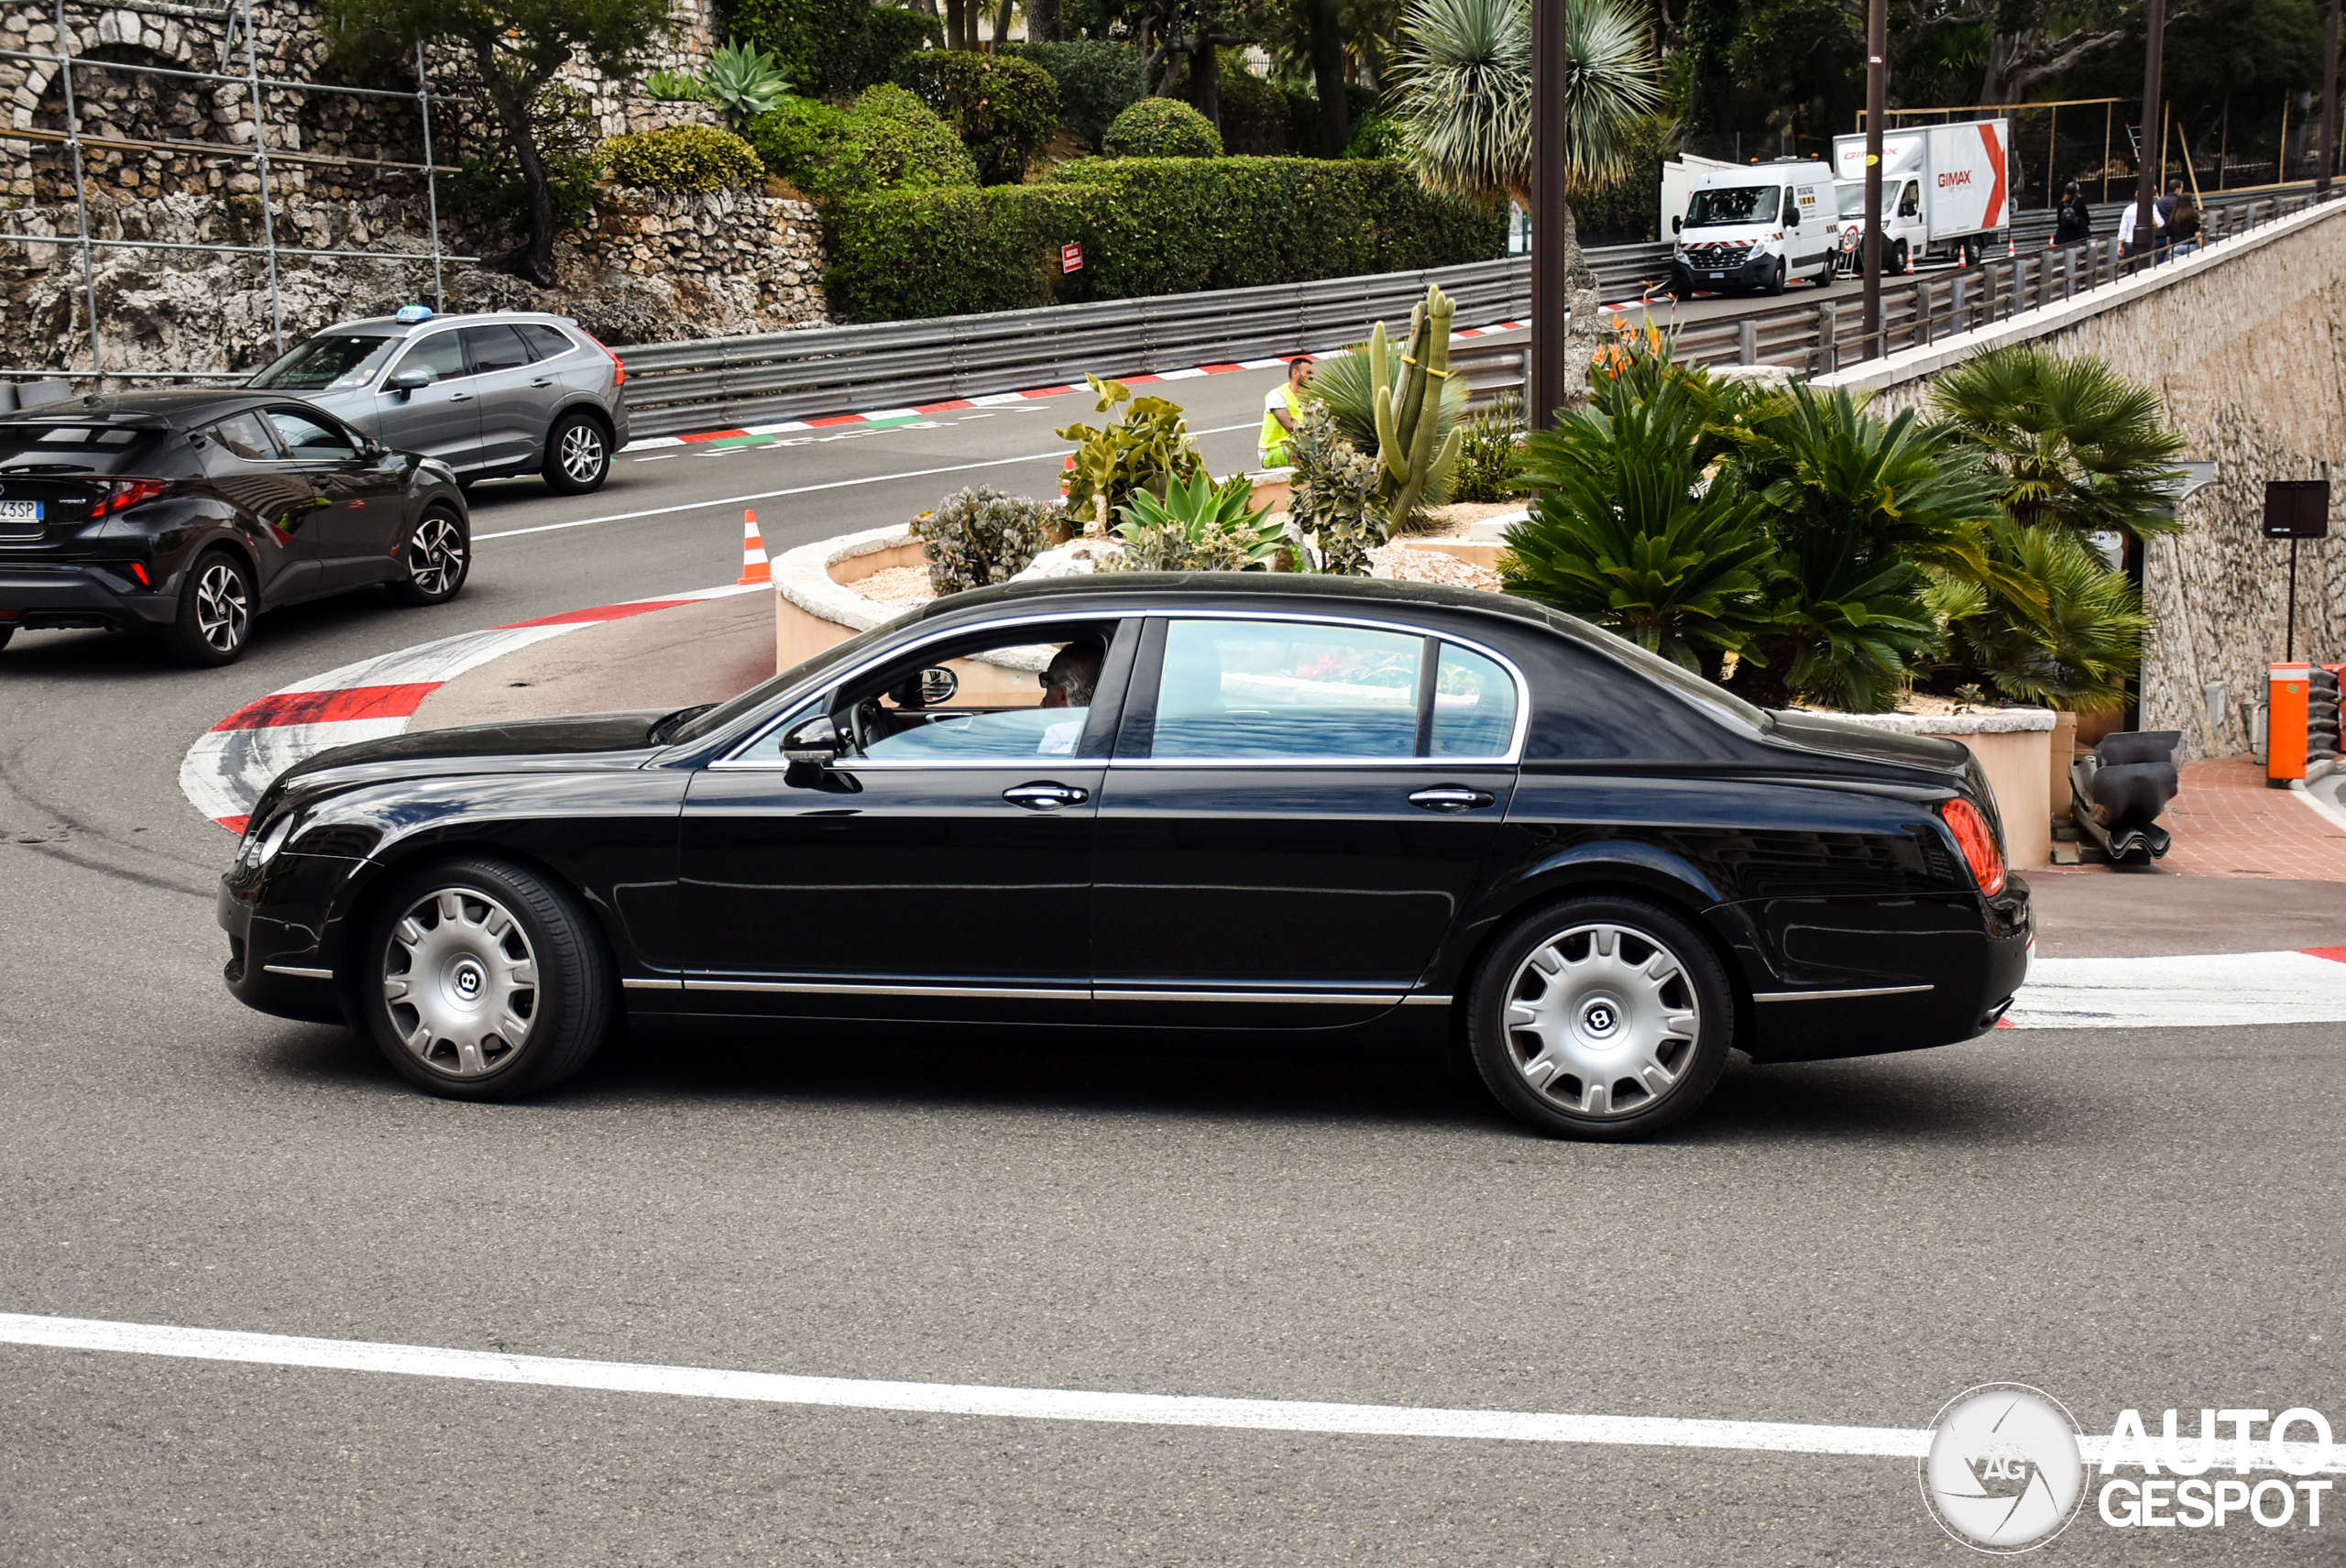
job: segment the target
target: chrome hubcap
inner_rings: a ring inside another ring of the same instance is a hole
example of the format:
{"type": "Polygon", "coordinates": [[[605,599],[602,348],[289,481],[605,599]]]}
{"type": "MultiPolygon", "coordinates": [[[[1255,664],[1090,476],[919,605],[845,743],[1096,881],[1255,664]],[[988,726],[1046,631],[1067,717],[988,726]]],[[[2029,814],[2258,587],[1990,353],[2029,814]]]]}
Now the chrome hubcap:
{"type": "Polygon", "coordinates": [[[394,927],[384,957],[382,988],[391,1021],[404,1047],[423,1064],[452,1078],[477,1078],[499,1069],[523,1045],[535,1012],[537,979],[532,951],[518,923],[503,905],[476,890],[451,888],[435,892],[417,901],[394,927]]]}
{"type": "Polygon", "coordinates": [[[601,471],[604,462],[604,444],[598,432],[590,424],[581,423],[573,426],[565,433],[560,445],[560,460],[566,475],[576,482],[586,482],[596,477],[601,471]]]}
{"type": "Polygon", "coordinates": [[[461,578],[465,557],[465,541],[455,522],[436,513],[424,519],[412,536],[410,553],[411,581],[424,592],[436,597],[451,592],[461,578]]]}
{"type": "Polygon", "coordinates": [[[207,645],[222,652],[234,652],[246,639],[249,619],[249,603],[243,579],[233,566],[216,560],[203,567],[196,585],[194,607],[197,632],[207,645]]]}
{"type": "Polygon", "coordinates": [[[1518,966],[1507,986],[1505,1024],[1511,1058],[1529,1086],[1545,1099],[1575,1114],[1609,1119],[1646,1110],[1676,1090],[1692,1063],[1701,1027],[1699,1005],[1683,965],[1670,949],[1635,927],[1601,923],[1571,927],[1540,946],[1518,966]]]}

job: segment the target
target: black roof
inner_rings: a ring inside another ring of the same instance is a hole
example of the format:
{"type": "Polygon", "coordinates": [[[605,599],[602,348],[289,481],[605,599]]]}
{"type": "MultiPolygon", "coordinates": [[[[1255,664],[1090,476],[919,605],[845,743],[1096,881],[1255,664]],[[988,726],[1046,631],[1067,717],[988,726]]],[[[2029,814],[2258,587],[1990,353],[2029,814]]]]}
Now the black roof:
{"type": "Polygon", "coordinates": [[[257,392],[238,388],[137,389],[73,398],[0,414],[0,420],[49,423],[70,422],[141,424],[159,420],[166,424],[181,427],[203,423],[221,415],[262,402],[287,400],[287,394],[257,392]]]}

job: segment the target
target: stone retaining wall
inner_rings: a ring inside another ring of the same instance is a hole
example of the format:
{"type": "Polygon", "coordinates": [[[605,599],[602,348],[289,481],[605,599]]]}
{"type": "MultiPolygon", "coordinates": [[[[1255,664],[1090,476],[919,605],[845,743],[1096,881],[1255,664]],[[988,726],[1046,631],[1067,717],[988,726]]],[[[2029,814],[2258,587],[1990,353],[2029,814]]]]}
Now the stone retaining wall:
{"type": "MultiPolygon", "coordinates": [[[[2216,460],[2219,482],[2182,507],[2183,534],[2153,540],[2145,554],[2145,602],[2158,622],[2142,680],[2141,728],[2182,730],[2187,757],[2236,754],[2249,750],[2242,705],[2264,698],[2266,665],[2285,653],[2286,544],[2263,539],[2260,530],[2265,480],[2323,477],[2330,461],[2346,457],[2346,202],[2314,209],[2172,265],[2081,295],[2070,302],[1819,379],[1816,384],[1871,391],[1884,412],[1923,403],[1936,373],[1983,347],[2032,340],[2062,354],[2093,355],[2162,392],[2169,424],[2187,438],[2185,458],[2216,460]],[[2220,681],[2231,695],[2225,729],[2210,732],[2202,687],[2220,681]]],[[[2297,655],[2346,660],[2346,537],[2299,544],[2297,655]]]]}

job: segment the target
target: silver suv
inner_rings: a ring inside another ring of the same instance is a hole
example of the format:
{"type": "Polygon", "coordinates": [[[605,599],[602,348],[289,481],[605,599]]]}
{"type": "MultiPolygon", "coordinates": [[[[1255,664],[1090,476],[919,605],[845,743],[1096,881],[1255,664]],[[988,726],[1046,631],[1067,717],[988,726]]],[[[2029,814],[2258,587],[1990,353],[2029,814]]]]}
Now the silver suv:
{"type": "Polygon", "coordinates": [[[329,411],[394,449],[419,453],[445,463],[464,483],[536,471],[557,494],[579,494],[597,489],[608,474],[613,453],[628,441],[628,419],[621,394],[626,372],[619,358],[568,317],[521,312],[439,315],[411,305],[394,316],[342,323],[301,343],[248,381],[248,387],[291,393],[329,411]]]}

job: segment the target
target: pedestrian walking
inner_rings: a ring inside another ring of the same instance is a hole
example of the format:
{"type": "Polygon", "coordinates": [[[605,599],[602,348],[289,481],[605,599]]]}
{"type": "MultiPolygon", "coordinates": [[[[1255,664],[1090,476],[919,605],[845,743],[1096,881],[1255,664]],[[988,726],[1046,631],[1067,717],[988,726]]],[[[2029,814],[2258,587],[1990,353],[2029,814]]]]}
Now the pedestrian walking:
{"type": "Polygon", "coordinates": [[[2172,211],[2165,226],[2165,242],[2171,248],[2172,258],[2179,259],[2199,249],[2202,237],[2202,219],[2197,204],[2187,195],[2181,199],[2172,211]]]}
{"type": "Polygon", "coordinates": [[[1289,362],[1288,381],[1266,394],[1263,404],[1265,415],[1257,444],[1262,466],[1266,469],[1291,466],[1294,461],[1291,439],[1302,414],[1304,391],[1313,375],[1313,364],[1310,357],[1299,356],[1289,362]]]}
{"type": "Polygon", "coordinates": [[[2121,258],[2139,260],[2140,253],[2148,249],[2164,223],[2154,205],[2151,216],[2154,235],[2143,236],[2138,245],[2136,230],[2142,208],[2138,202],[2130,201],[2124,207],[2120,217],[2117,236],[2121,258]]]}
{"type": "Polygon", "coordinates": [[[2159,222],[2156,241],[2159,260],[2163,262],[2169,258],[2168,254],[2172,239],[2171,227],[2173,215],[2177,206],[2185,200],[2186,183],[2181,177],[2172,177],[2167,181],[2165,193],[2156,199],[2154,205],[2159,222]]]}
{"type": "Polygon", "coordinates": [[[2091,236],[2092,217],[2090,205],[2083,195],[2080,181],[2071,181],[2066,186],[2056,209],[2055,228],[2048,247],[2064,248],[2084,244],[2091,236]]]}

